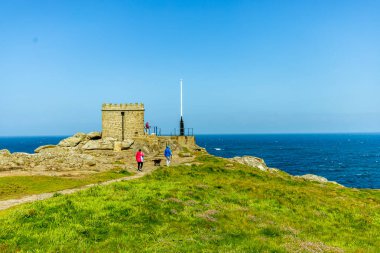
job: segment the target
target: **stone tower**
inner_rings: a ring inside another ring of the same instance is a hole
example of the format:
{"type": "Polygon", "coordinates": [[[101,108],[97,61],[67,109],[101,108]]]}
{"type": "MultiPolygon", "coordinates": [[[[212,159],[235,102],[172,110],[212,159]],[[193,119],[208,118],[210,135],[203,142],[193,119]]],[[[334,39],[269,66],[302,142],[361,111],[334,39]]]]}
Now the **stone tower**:
{"type": "Polygon", "coordinates": [[[136,103],[137,104],[102,104],[102,138],[112,137],[120,141],[129,138],[138,137],[144,135],[144,105],[136,103]]]}

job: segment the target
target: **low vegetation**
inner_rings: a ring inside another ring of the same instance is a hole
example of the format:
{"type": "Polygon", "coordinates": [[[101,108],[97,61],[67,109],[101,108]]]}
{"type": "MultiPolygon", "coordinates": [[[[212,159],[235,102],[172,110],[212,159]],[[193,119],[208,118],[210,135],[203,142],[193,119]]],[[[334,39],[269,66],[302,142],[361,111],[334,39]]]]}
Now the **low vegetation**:
{"type": "Polygon", "coordinates": [[[152,174],[137,180],[116,183],[106,186],[98,186],[70,195],[57,195],[51,199],[24,205],[4,211],[0,213],[0,252],[163,252],[379,252],[380,244],[380,192],[375,190],[361,190],[345,188],[331,184],[323,184],[296,179],[284,173],[272,173],[264,172],[242,165],[226,166],[225,160],[205,155],[198,157],[197,162],[190,166],[164,167],[158,169],[152,174]]]}
{"type": "Polygon", "coordinates": [[[81,186],[89,184],[101,182],[131,175],[128,171],[116,168],[113,170],[94,174],[71,177],[45,176],[22,176],[0,177],[0,200],[4,200],[18,198],[29,195],[34,194],[57,191],[65,189],[75,188],[81,186]]]}

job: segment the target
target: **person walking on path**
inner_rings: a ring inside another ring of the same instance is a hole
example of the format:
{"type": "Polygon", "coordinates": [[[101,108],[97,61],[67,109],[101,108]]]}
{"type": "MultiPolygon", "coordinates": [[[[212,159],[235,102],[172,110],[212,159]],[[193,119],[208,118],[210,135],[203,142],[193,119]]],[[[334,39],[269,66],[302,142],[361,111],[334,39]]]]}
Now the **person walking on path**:
{"type": "Polygon", "coordinates": [[[172,155],[172,153],[169,146],[167,146],[164,152],[164,156],[166,157],[166,162],[167,166],[169,166],[171,161],[172,155]]]}
{"type": "Polygon", "coordinates": [[[138,165],[138,169],[136,170],[141,171],[142,171],[143,164],[144,160],[144,154],[141,150],[140,148],[136,154],[136,160],[138,165]]]}

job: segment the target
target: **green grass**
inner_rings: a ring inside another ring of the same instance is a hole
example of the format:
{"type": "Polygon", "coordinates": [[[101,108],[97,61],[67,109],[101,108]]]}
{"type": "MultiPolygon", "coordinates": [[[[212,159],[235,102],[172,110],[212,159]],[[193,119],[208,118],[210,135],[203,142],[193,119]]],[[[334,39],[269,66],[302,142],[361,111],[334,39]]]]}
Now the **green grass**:
{"type": "Polygon", "coordinates": [[[89,184],[101,182],[118,178],[123,177],[131,174],[128,171],[117,169],[105,172],[99,173],[73,178],[50,176],[20,176],[4,177],[0,177],[0,200],[4,200],[23,197],[23,196],[47,192],[52,192],[81,186],[89,184]]]}
{"type": "Polygon", "coordinates": [[[0,252],[210,252],[379,252],[380,244],[380,192],[375,190],[361,190],[344,188],[331,184],[320,184],[292,178],[285,173],[273,174],[263,172],[238,164],[231,168],[225,166],[225,160],[207,156],[197,158],[201,165],[169,167],[160,168],[152,174],[141,179],[94,187],[71,195],[58,195],[51,199],[21,206],[0,213],[0,252]]]}

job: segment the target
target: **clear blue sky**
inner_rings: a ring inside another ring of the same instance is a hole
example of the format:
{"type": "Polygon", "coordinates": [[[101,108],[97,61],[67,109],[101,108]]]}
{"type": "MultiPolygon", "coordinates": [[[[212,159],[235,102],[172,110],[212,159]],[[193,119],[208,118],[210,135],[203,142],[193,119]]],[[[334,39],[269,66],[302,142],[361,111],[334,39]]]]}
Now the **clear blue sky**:
{"type": "Polygon", "coordinates": [[[196,1],[158,1],[95,1],[64,0],[58,1],[0,0],[0,135],[66,135],[81,131],[101,130],[101,103],[144,102],[146,109],[146,119],[166,132],[179,126],[179,79],[184,78],[184,119],[187,127],[194,127],[196,133],[281,133],[326,132],[380,132],[380,0],[302,0],[196,1]]]}

